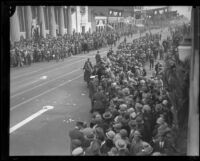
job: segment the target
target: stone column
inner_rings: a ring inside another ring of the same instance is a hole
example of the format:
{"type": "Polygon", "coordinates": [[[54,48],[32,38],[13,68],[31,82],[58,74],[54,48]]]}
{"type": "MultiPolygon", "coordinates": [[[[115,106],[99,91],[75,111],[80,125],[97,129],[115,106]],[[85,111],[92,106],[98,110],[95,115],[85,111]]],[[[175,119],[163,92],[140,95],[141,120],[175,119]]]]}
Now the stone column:
{"type": "Polygon", "coordinates": [[[26,34],[26,39],[30,39],[31,37],[31,31],[32,21],[32,17],[31,6],[24,6],[24,12],[25,20],[26,34]]]}
{"type": "Polygon", "coordinates": [[[64,17],[63,10],[63,6],[60,6],[59,11],[59,18],[58,22],[59,26],[59,33],[62,35],[64,35],[64,17]]]}
{"type": "Polygon", "coordinates": [[[54,37],[56,37],[56,24],[55,20],[54,7],[52,6],[48,9],[50,9],[50,29],[49,27],[50,33],[49,31],[50,35],[52,35],[54,37]]]}
{"type": "Polygon", "coordinates": [[[40,30],[40,36],[44,37],[45,38],[46,37],[45,30],[45,23],[44,14],[43,7],[41,6],[38,7],[39,14],[37,15],[39,15],[38,20],[39,18],[40,30]]]}
{"type": "Polygon", "coordinates": [[[68,14],[67,18],[68,16],[67,23],[67,33],[72,34],[72,23],[71,12],[71,8],[69,5],[67,8],[67,16],[68,14]]]}
{"type": "Polygon", "coordinates": [[[11,43],[15,43],[13,42],[18,41],[20,40],[20,32],[19,19],[17,10],[18,8],[17,6],[15,12],[13,15],[10,19],[10,35],[11,43]]]}

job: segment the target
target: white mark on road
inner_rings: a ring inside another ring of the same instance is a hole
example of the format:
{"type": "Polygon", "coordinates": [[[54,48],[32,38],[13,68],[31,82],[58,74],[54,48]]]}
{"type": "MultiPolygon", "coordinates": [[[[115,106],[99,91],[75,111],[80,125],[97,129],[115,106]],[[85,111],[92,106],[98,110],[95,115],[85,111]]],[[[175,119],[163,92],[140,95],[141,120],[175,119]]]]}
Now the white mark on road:
{"type": "Polygon", "coordinates": [[[46,77],[48,76],[43,76],[41,77],[39,78],[43,80],[48,78],[46,77]]]}
{"type": "MultiPolygon", "coordinates": [[[[10,111],[14,110],[15,108],[19,107],[24,104],[26,104],[26,103],[31,101],[41,96],[54,90],[60,87],[69,83],[68,81],[64,83],[59,85],[60,86],[57,86],[46,91],[45,91],[42,93],[31,98],[27,100],[12,107],[11,107],[10,111]]],[[[82,74],[72,79],[72,81],[78,79],[84,75],[82,74]]]]}
{"type": "Polygon", "coordinates": [[[10,133],[9,131],[10,134],[26,124],[32,120],[39,116],[45,112],[49,111],[47,110],[51,110],[55,107],[51,106],[44,106],[41,110],[30,116],[24,120],[14,126],[10,128],[10,133]]]}

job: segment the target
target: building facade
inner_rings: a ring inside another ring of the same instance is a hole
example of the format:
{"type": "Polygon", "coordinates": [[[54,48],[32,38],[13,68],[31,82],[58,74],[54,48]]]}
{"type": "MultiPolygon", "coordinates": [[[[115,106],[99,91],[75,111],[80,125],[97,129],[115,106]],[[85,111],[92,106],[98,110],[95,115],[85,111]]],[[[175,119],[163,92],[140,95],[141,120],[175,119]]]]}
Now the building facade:
{"type": "Polygon", "coordinates": [[[33,6],[17,6],[14,14],[10,19],[10,39],[11,43],[15,42],[20,40],[20,38],[31,39],[33,36],[34,31],[37,30],[39,35],[45,38],[48,34],[54,37],[58,35],[63,35],[67,33],[72,34],[74,30],[74,32],[85,32],[90,31],[92,26],[91,21],[91,16],[89,10],[87,6],[33,6]]]}

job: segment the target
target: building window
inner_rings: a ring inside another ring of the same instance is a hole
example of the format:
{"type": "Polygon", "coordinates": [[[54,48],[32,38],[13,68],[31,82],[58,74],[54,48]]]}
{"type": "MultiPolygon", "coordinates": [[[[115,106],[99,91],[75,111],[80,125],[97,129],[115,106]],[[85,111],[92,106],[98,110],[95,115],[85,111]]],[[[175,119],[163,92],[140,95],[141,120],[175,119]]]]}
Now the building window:
{"type": "Polygon", "coordinates": [[[49,30],[49,21],[47,20],[49,20],[48,16],[49,18],[48,13],[48,8],[46,7],[43,8],[44,13],[45,25],[45,29],[48,30],[49,30]]]}
{"type": "Polygon", "coordinates": [[[25,23],[24,14],[24,10],[22,9],[25,9],[21,6],[19,6],[18,9],[19,25],[20,25],[20,32],[25,32],[25,23]]]}

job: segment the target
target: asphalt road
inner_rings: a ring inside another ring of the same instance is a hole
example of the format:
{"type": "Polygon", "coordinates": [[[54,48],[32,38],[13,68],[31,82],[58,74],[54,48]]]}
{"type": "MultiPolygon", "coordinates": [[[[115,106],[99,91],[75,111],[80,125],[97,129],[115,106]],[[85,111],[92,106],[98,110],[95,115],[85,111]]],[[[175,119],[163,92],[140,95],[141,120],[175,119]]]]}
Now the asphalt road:
{"type": "MultiPolygon", "coordinates": [[[[70,155],[69,147],[70,145],[70,141],[68,135],[69,130],[75,126],[75,120],[79,120],[89,122],[90,120],[90,101],[88,95],[88,90],[83,79],[83,72],[82,68],[87,58],[90,58],[94,65],[96,50],[89,53],[70,57],[63,61],[57,62],[52,61],[48,63],[45,62],[32,64],[30,67],[16,68],[12,68],[10,74],[10,143],[9,147],[11,156],[36,155],[44,156],[47,155],[70,155]],[[42,108],[48,105],[53,107],[53,109],[46,110],[42,108]]],[[[102,56],[106,55],[109,47],[99,50],[102,56]]],[[[135,34],[132,38],[128,37],[127,41],[130,42],[135,38],[139,37],[139,34],[135,34]]],[[[159,31],[157,30],[153,30],[152,33],[159,31]]],[[[116,50],[116,46],[112,49],[116,50]]],[[[122,37],[121,41],[123,41],[122,37]]]]}

